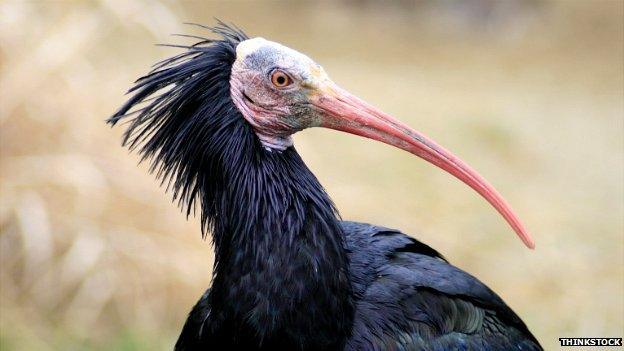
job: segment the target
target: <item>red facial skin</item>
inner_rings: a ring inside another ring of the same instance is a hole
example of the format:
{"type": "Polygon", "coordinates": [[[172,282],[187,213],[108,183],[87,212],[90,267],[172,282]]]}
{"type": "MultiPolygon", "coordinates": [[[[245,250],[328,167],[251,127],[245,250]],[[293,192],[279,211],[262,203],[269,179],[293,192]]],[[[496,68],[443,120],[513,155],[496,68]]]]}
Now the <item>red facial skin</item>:
{"type": "Polygon", "coordinates": [[[268,89],[262,89],[264,83],[258,75],[254,75],[253,72],[244,72],[237,75],[233,75],[230,82],[231,86],[231,94],[234,103],[241,112],[244,118],[251,124],[264,146],[269,149],[278,149],[282,150],[287,147],[292,145],[292,140],[290,136],[296,131],[287,123],[289,115],[289,111],[288,104],[279,104],[274,101],[281,101],[281,96],[275,91],[268,89]],[[245,86],[251,86],[255,87],[254,91],[261,91],[265,92],[267,103],[261,101],[255,96],[245,91],[245,86]]]}

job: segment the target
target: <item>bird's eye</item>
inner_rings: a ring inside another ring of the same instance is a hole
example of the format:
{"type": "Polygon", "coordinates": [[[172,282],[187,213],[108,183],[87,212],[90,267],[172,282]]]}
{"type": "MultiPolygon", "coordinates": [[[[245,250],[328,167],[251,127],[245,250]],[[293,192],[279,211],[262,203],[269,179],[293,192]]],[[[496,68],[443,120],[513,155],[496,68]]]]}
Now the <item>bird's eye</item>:
{"type": "Polygon", "coordinates": [[[284,72],[280,70],[276,70],[271,73],[271,81],[274,86],[279,88],[283,88],[288,86],[291,85],[292,81],[290,77],[284,72]]]}

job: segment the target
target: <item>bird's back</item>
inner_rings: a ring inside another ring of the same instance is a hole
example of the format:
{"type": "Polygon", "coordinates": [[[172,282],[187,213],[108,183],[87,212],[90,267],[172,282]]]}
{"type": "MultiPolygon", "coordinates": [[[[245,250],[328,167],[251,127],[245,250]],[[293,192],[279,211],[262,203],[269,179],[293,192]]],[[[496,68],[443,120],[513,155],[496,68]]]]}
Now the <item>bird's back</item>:
{"type": "MultiPolygon", "coordinates": [[[[350,264],[350,270],[356,308],[352,334],[346,343],[346,350],[425,350],[429,351],[466,350],[518,350],[537,351],[542,349],[538,342],[518,316],[490,289],[471,275],[451,265],[434,249],[398,231],[368,224],[352,222],[342,222],[350,264]]],[[[210,318],[210,295],[208,290],[192,310],[176,345],[176,350],[202,350],[213,345],[205,327],[210,318]]]]}
{"type": "MultiPolygon", "coordinates": [[[[542,349],[538,342],[518,316],[490,289],[471,275],[451,265],[434,249],[398,231],[368,224],[352,222],[342,222],[346,247],[350,260],[350,270],[356,309],[352,334],[346,342],[346,350],[415,350],[432,351],[463,350],[518,350],[537,351],[542,349]]],[[[176,350],[201,350],[214,345],[214,337],[206,329],[210,319],[210,295],[208,290],[192,310],[176,345],[176,350]]]]}
{"type": "Polygon", "coordinates": [[[493,291],[469,274],[451,265],[434,249],[398,231],[362,223],[342,222],[350,258],[350,267],[356,303],[356,311],[352,337],[347,343],[347,350],[542,350],[541,346],[522,321],[493,291]]]}

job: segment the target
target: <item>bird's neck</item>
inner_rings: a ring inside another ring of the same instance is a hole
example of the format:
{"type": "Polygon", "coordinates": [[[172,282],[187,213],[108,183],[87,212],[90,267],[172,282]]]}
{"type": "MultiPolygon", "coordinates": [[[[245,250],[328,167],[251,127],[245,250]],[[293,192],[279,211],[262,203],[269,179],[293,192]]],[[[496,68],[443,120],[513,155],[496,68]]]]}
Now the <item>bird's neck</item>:
{"type": "Polygon", "coordinates": [[[225,170],[225,186],[215,197],[214,239],[216,259],[212,293],[212,306],[230,320],[231,328],[249,329],[261,339],[275,339],[290,340],[301,345],[317,345],[318,349],[333,348],[340,339],[344,339],[350,329],[353,313],[348,258],[344,245],[343,233],[332,203],[322,187],[292,147],[282,152],[256,151],[237,164],[236,169],[225,170]]]}

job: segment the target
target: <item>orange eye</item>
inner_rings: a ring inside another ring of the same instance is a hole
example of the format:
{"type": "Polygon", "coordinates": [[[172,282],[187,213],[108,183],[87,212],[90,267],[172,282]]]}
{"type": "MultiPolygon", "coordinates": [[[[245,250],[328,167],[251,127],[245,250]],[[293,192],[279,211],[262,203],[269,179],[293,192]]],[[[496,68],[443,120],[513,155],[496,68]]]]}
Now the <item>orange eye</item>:
{"type": "Polygon", "coordinates": [[[291,78],[284,72],[280,70],[275,70],[271,75],[271,80],[272,84],[276,87],[281,88],[289,86],[292,82],[291,78]]]}

